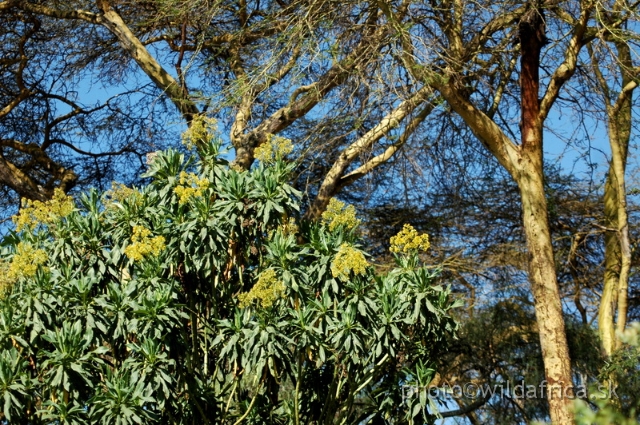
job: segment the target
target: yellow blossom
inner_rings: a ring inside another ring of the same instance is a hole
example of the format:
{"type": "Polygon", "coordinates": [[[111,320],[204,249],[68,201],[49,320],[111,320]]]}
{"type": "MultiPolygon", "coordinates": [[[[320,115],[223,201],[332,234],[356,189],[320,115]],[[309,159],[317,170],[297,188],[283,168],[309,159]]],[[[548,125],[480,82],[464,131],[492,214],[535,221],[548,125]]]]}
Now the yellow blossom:
{"type": "Polygon", "coordinates": [[[174,192],[179,198],[179,204],[186,204],[191,198],[202,196],[203,191],[207,189],[210,183],[208,179],[205,178],[199,179],[195,174],[182,171],[179,177],[179,185],[174,188],[174,192]]]}
{"type": "Polygon", "coordinates": [[[356,218],[356,211],[354,206],[350,205],[345,207],[344,203],[334,198],[332,198],[329,203],[326,210],[322,215],[322,221],[329,226],[329,230],[332,231],[339,226],[343,226],[347,229],[352,229],[356,227],[360,224],[360,220],[356,218]]]}
{"type": "Polygon", "coordinates": [[[239,305],[242,308],[246,307],[252,304],[253,301],[258,300],[263,308],[267,308],[273,305],[276,300],[284,295],[285,286],[283,282],[278,279],[274,269],[267,269],[259,275],[257,283],[252,288],[249,292],[238,295],[239,305]]]}
{"type": "Polygon", "coordinates": [[[287,236],[291,235],[295,235],[299,232],[299,228],[294,218],[290,217],[287,221],[282,224],[281,227],[283,235],[287,236]]]}
{"type": "Polygon", "coordinates": [[[288,139],[270,134],[267,137],[266,141],[256,148],[254,152],[254,155],[256,159],[266,164],[272,163],[279,159],[281,159],[293,151],[293,145],[290,139],[288,139]]]}
{"type": "Polygon", "coordinates": [[[414,251],[425,251],[430,247],[429,236],[426,234],[418,235],[418,232],[409,224],[405,224],[402,230],[395,236],[391,237],[390,242],[391,244],[390,251],[394,253],[406,253],[414,251]]]}
{"type": "Polygon", "coordinates": [[[365,275],[366,269],[369,265],[362,252],[354,248],[350,245],[344,242],[340,247],[331,265],[331,271],[333,276],[347,281],[351,272],[355,274],[365,275]]]}
{"type": "Polygon", "coordinates": [[[241,173],[247,171],[247,170],[238,164],[237,164],[234,162],[232,162],[228,167],[238,173],[241,173]]]}
{"type": "Polygon", "coordinates": [[[60,189],[56,188],[52,199],[48,201],[43,202],[36,200],[22,200],[22,207],[19,213],[12,218],[16,226],[16,230],[19,232],[25,229],[31,230],[40,224],[50,225],[67,216],[74,210],[75,206],[72,198],[68,196],[60,189]]]}
{"type": "Polygon", "coordinates": [[[133,227],[133,233],[131,239],[132,244],[126,247],[124,251],[125,255],[134,261],[139,261],[149,255],[157,256],[165,247],[165,238],[162,236],[158,236],[151,238],[151,231],[142,226],[137,225],[133,227]]]}
{"type": "Polygon", "coordinates": [[[197,115],[192,121],[189,127],[182,135],[182,141],[185,146],[190,149],[196,146],[209,145],[217,134],[217,121],[213,118],[202,115],[197,115]]]}
{"type": "Polygon", "coordinates": [[[2,298],[5,293],[9,291],[14,282],[13,280],[9,278],[8,271],[11,264],[5,261],[0,261],[0,298],[2,298]]]}
{"type": "Polygon", "coordinates": [[[17,246],[15,254],[10,262],[4,261],[0,262],[0,291],[4,292],[21,277],[31,277],[35,276],[39,266],[47,262],[48,257],[45,251],[41,249],[37,249],[30,244],[21,241],[17,246]]]}
{"type": "Polygon", "coordinates": [[[107,209],[112,208],[115,202],[121,204],[125,201],[140,206],[143,202],[143,194],[137,190],[128,187],[121,183],[112,182],[111,189],[104,193],[103,198],[103,203],[107,209]]]}

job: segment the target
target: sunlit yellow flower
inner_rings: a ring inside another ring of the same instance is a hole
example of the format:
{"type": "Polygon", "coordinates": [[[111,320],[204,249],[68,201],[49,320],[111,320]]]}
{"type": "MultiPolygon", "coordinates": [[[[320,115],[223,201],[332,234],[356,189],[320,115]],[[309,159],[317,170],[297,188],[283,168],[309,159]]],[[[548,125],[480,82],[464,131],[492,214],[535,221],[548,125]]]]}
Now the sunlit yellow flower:
{"type": "Polygon", "coordinates": [[[35,276],[39,266],[45,264],[48,258],[47,254],[44,250],[36,248],[25,242],[21,242],[17,245],[15,254],[10,262],[0,261],[0,293],[8,290],[12,284],[22,277],[31,277],[35,276]]]}
{"type": "Polygon", "coordinates": [[[5,293],[9,291],[14,282],[9,276],[8,271],[11,264],[5,261],[0,261],[0,298],[2,298],[5,293]]]}
{"type": "Polygon", "coordinates": [[[210,144],[217,134],[217,121],[213,118],[202,115],[197,115],[192,121],[189,127],[182,135],[182,141],[185,146],[190,149],[196,146],[210,144]]]}
{"type": "Polygon", "coordinates": [[[360,224],[360,220],[356,218],[356,211],[354,206],[350,205],[345,207],[346,204],[334,198],[332,198],[329,203],[326,210],[322,215],[322,219],[323,223],[328,224],[329,230],[332,231],[338,227],[343,226],[347,229],[351,229],[355,228],[360,224]]]}
{"type": "Polygon", "coordinates": [[[296,235],[299,231],[299,228],[294,218],[292,217],[291,217],[281,225],[282,231],[282,233],[286,236],[292,235],[296,235]]]}
{"type": "Polygon", "coordinates": [[[254,152],[254,155],[256,159],[266,164],[272,163],[279,159],[281,159],[293,151],[293,145],[290,139],[288,139],[270,134],[267,137],[266,141],[256,148],[254,152]]]}
{"type": "Polygon", "coordinates": [[[331,271],[333,276],[344,280],[348,280],[351,273],[362,275],[365,275],[366,269],[369,265],[362,252],[354,248],[350,245],[344,242],[340,247],[331,265],[331,271]]]}
{"type": "Polygon", "coordinates": [[[237,173],[241,173],[246,171],[243,167],[238,164],[234,163],[236,162],[231,162],[233,163],[229,164],[229,168],[237,172],[237,173]]]}
{"type": "Polygon", "coordinates": [[[408,253],[414,251],[426,251],[430,246],[429,236],[426,234],[419,235],[417,231],[409,224],[405,224],[402,230],[395,236],[391,237],[390,242],[391,244],[390,251],[394,253],[408,253]]]}
{"type": "Polygon", "coordinates": [[[256,283],[249,292],[238,295],[239,305],[242,308],[249,306],[257,299],[264,309],[272,306],[275,301],[283,296],[285,288],[284,283],[278,279],[274,269],[267,269],[260,274],[256,283]]]}
{"type": "Polygon", "coordinates": [[[121,183],[112,182],[111,189],[105,192],[103,196],[103,203],[108,210],[113,207],[115,203],[121,204],[125,201],[140,206],[144,201],[142,193],[137,190],[128,187],[121,183]]]}
{"type": "Polygon", "coordinates": [[[25,229],[31,230],[40,224],[50,225],[67,216],[74,210],[75,206],[72,198],[68,196],[60,189],[56,188],[52,199],[46,202],[22,199],[22,207],[19,213],[11,218],[16,226],[16,230],[19,232],[25,229]]]}
{"type": "Polygon", "coordinates": [[[162,236],[158,236],[151,238],[151,231],[145,227],[137,225],[133,227],[133,233],[131,239],[132,244],[128,245],[125,249],[124,252],[127,257],[134,261],[140,261],[145,257],[150,255],[157,256],[165,247],[165,238],[162,236]]]}
{"type": "Polygon", "coordinates": [[[202,196],[204,190],[208,188],[210,183],[208,179],[206,178],[199,179],[195,174],[182,171],[180,174],[179,183],[174,189],[174,193],[179,197],[179,204],[184,205],[192,198],[202,196]]]}

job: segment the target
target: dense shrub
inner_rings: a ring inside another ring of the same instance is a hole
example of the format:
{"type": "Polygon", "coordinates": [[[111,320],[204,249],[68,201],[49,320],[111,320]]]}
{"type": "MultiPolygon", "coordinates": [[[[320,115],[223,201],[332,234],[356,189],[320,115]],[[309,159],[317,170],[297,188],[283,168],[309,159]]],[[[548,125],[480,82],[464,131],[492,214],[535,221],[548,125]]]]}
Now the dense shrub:
{"type": "MultiPolygon", "coordinates": [[[[214,143],[198,162],[174,151],[158,153],[148,166],[149,185],[139,190],[117,185],[102,196],[93,191],[81,197],[76,208],[62,195],[48,203],[30,203],[16,220],[20,227],[4,239],[2,251],[2,298],[0,302],[0,407],[6,420],[18,423],[198,423],[357,423],[368,418],[374,423],[409,423],[412,419],[431,420],[426,387],[434,373],[433,368],[457,327],[449,311],[455,305],[448,289],[434,284],[432,273],[420,265],[418,249],[429,246],[426,238],[405,229],[395,269],[378,275],[358,245],[358,221],[354,209],[334,200],[320,223],[297,223],[299,193],[286,183],[293,166],[282,160],[282,151],[262,152],[262,161],[249,171],[236,170],[220,157],[214,143]],[[418,389],[413,398],[403,398],[406,388],[418,389]]],[[[263,150],[285,145],[274,137],[263,150]]]]}

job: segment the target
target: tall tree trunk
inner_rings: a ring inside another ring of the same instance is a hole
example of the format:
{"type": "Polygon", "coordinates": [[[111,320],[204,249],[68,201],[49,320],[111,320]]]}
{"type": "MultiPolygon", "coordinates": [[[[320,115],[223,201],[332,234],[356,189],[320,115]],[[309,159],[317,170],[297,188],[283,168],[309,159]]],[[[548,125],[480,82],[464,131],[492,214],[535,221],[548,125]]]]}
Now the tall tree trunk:
{"type": "Polygon", "coordinates": [[[583,7],[574,24],[573,34],[566,44],[563,61],[556,69],[550,79],[543,97],[539,98],[539,78],[540,52],[546,40],[541,1],[533,0],[521,18],[519,30],[521,50],[521,98],[522,120],[520,146],[514,143],[488,114],[483,112],[470,101],[459,75],[452,66],[444,70],[444,77],[416,64],[414,57],[411,38],[406,31],[402,32],[403,55],[402,60],[415,77],[437,89],[450,106],[465,122],[476,136],[510,174],[518,185],[522,200],[523,223],[529,254],[529,276],[533,294],[544,363],[550,414],[553,424],[570,425],[575,421],[572,406],[573,390],[570,359],[555,268],[544,188],[543,159],[543,124],[563,85],[575,73],[579,53],[585,42],[585,32],[590,16],[590,7],[583,7]]]}
{"type": "Polygon", "coordinates": [[[631,118],[631,108],[626,108],[616,116],[609,116],[609,138],[612,154],[607,180],[605,186],[604,202],[605,224],[608,229],[605,235],[605,263],[604,286],[598,314],[599,333],[605,353],[609,356],[619,347],[619,342],[615,336],[616,330],[622,332],[626,325],[628,290],[628,283],[631,260],[631,252],[629,235],[625,180],[625,173],[629,135],[625,129],[630,128],[631,118]]]}
{"type": "Polygon", "coordinates": [[[572,404],[573,386],[571,376],[571,367],[560,295],[558,287],[551,237],[548,222],[547,205],[544,190],[541,149],[537,148],[522,151],[522,158],[518,172],[521,176],[518,180],[522,203],[523,221],[529,255],[529,278],[535,302],[535,309],[544,364],[548,403],[553,424],[573,424],[572,404]]]}
{"type": "Polygon", "coordinates": [[[519,31],[521,47],[521,134],[520,159],[516,167],[516,179],[521,195],[524,227],[529,255],[529,277],[535,301],[535,307],[547,384],[547,395],[552,423],[557,424],[573,424],[573,415],[571,401],[573,394],[570,360],[552,245],[544,187],[543,160],[543,122],[540,112],[539,85],[539,66],[541,49],[546,40],[542,9],[536,5],[529,10],[521,21],[519,31]]]}
{"type": "Polygon", "coordinates": [[[605,184],[604,199],[604,210],[605,226],[610,230],[607,230],[604,237],[605,243],[605,260],[604,283],[603,289],[598,312],[598,330],[601,341],[602,347],[607,356],[611,356],[615,348],[615,313],[617,309],[617,295],[621,258],[618,234],[612,230],[618,228],[617,205],[617,193],[613,179],[611,167],[605,184]]]}
{"type": "MultiPolygon", "coordinates": [[[[618,196],[617,215],[618,222],[617,233],[620,244],[620,270],[619,279],[617,287],[618,307],[618,311],[616,323],[616,330],[620,332],[624,331],[626,324],[628,304],[628,285],[631,260],[631,253],[628,220],[626,195],[625,174],[627,150],[629,136],[623,141],[620,135],[621,126],[619,121],[621,117],[615,117],[616,135],[612,140],[617,141],[611,145],[612,151],[612,160],[611,164],[615,171],[616,191],[618,196]]],[[[629,106],[628,119],[627,125],[630,127],[631,112],[629,106]]],[[[616,348],[620,345],[616,339],[616,348]]]]}
{"type": "Polygon", "coordinates": [[[622,79],[622,88],[615,99],[611,99],[610,90],[600,69],[596,56],[592,53],[592,61],[599,86],[605,102],[608,122],[608,135],[611,151],[611,158],[607,180],[605,185],[604,202],[605,225],[608,229],[605,235],[605,262],[604,287],[598,313],[598,329],[604,351],[609,357],[620,345],[615,335],[616,330],[622,332],[626,325],[629,274],[631,262],[631,251],[629,233],[626,194],[625,174],[632,119],[632,94],[637,85],[633,78],[631,56],[629,46],[622,42],[617,42],[616,47],[618,54],[618,66],[622,79]]]}

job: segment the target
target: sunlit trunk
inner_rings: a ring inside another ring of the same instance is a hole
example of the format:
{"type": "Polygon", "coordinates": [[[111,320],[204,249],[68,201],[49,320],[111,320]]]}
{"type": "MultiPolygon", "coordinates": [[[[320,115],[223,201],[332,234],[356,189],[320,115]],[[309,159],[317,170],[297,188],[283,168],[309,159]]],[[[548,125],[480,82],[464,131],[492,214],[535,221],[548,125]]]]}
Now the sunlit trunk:
{"type": "Polygon", "coordinates": [[[553,424],[573,424],[573,416],[571,405],[573,386],[571,378],[571,367],[561,303],[547,214],[547,206],[544,192],[541,155],[537,152],[523,153],[521,168],[521,177],[518,182],[522,200],[523,222],[529,255],[529,278],[535,302],[535,308],[544,365],[550,414],[553,424]]]}
{"type": "MultiPolygon", "coordinates": [[[[604,285],[598,313],[598,329],[604,351],[609,357],[620,345],[615,335],[616,331],[622,332],[626,325],[628,302],[628,284],[631,261],[631,251],[629,233],[626,193],[625,173],[632,120],[631,104],[633,91],[637,85],[630,74],[632,62],[628,45],[616,42],[618,53],[618,66],[622,76],[622,89],[612,105],[610,99],[605,95],[608,123],[608,134],[611,151],[611,158],[604,196],[604,210],[606,231],[605,236],[605,264],[604,285]]],[[[608,93],[609,89],[594,57],[596,76],[603,92],[608,93]]]]}
{"type": "Polygon", "coordinates": [[[618,235],[611,229],[617,229],[618,225],[617,212],[617,194],[614,183],[612,181],[612,171],[611,169],[605,185],[604,200],[604,206],[605,226],[609,229],[605,234],[604,238],[605,242],[605,260],[604,283],[598,314],[598,330],[601,341],[602,347],[607,356],[611,355],[615,348],[615,314],[617,307],[618,284],[620,272],[620,247],[618,235]]]}
{"type": "Polygon", "coordinates": [[[545,31],[542,10],[537,6],[533,6],[521,21],[519,31],[521,46],[521,134],[520,157],[515,167],[515,177],[520,191],[522,203],[523,221],[529,255],[529,278],[534,298],[547,386],[547,399],[553,424],[573,424],[572,404],[573,388],[571,376],[571,367],[552,245],[544,187],[543,162],[543,142],[542,119],[540,115],[539,84],[539,66],[541,49],[545,41],[545,31]]]}

